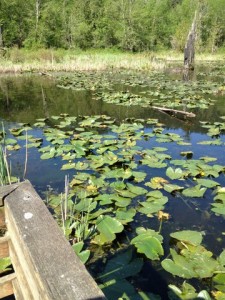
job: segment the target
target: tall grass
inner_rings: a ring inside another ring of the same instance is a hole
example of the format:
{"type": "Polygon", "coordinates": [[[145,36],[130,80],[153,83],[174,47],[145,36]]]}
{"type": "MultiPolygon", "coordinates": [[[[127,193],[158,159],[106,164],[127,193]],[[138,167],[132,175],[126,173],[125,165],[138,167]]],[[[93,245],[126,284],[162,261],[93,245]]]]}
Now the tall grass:
{"type": "MultiPolygon", "coordinates": [[[[77,201],[72,199],[74,195],[69,193],[69,177],[65,175],[65,190],[63,194],[58,195],[59,204],[60,210],[60,216],[57,212],[58,210],[56,205],[55,209],[55,213],[59,222],[62,226],[64,234],[68,239],[72,238],[73,242],[82,242],[91,236],[95,231],[95,226],[90,224],[90,205],[88,206],[87,211],[77,211],[76,208],[77,201]]],[[[48,200],[48,206],[51,207],[51,194],[48,200]]],[[[86,201],[84,199],[80,201],[86,201]]]]}
{"type": "MultiPolygon", "coordinates": [[[[25,72],[46,72],[51,71],[55,72],[64,71],[74,71],[78,70],[81,71],[123,69],[144,70],[159,70],[166,68],[171,61],[180,61],[182,66],[183,60],[183,53],[171,51],[134,53],[124,52],[116,50],[92,50],[84,51],[78,50],[46,49],[31,50],[12,48],[14,49],[8,49],[5,55],[0,58],[0,73],[12,72],[16,73],[25,72]]],[[[224,53],[214,54],[200,54],[196,53],[196,60],[202,61],[209,60],[220,60],[225,59],[224,53]]]]}
{"type": "Polygon", "coordinates": [[[6,149],[3,148],[1,144],[0,147],[0,185],[3,186],[7,184],[11,184],[10,175],[9,167],[6,154],[6,149]]]}
{"type": "Polygon", "coordinates": [[[161,69],[165,68],[166,63],[166,59],[160,58],[159,60],[153,53],[140,53],[134,54],[130,53],[107,51],[86,51],[82,52],[67,50],[37,50],[37,52],[26,51],[24,50],[15,49],[7,51],[9,53],[0,59],[0,73],[4,73],[11,72],[15,73],[26,72],[46,72],[53,71],[51,72],[68,71],[90,71],[95,70],[99,71],[103,70],[122,69],[147,70],[161,69]]]}

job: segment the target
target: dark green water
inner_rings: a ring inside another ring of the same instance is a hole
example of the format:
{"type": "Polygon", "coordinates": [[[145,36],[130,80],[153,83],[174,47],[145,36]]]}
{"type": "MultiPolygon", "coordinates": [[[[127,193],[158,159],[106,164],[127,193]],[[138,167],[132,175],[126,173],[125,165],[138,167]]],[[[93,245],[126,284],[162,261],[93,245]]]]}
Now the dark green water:
{"type": "MultiPolygon", "coordinates": [[[[0,77],[0,117],[6,127],[15,127],[19,123],[25,123],[34,124],[37,118],[45,118],[62,113],[67,113],[71,116],[100,115],[107,115],[119,121],[129,118],[141,119],[156,118],[165,125],[167,131],[179,134],[185,141],[191,142],[195,160],[204,155],[216,157],[218,164],[225,165],[224,146],[203,146],[197,143],[208,138],[205,130],[198,121],[206,121],[213,122],[218,121],[220,116],[225,116],[225,95],[209,95],[216,100],[214,105],[205,110],[195,108],[196,118],[182,121],[149,108],[143,108],[136,106],[124,107],[93,100],[94,91],[88,90],[80,91],[58,88],[56,79],[37,75],[20,75],[16,76],[8,75],[0,77]]],[[[166,206],[166,210],[172,217],[169,221],[167,226],[163,226],[162,231],[164,238],[164,247],[168,253],[170,240],[169,233],[178,230],[190,229],[204,231],[204,242],[208,249],[217,255],[225,248],[224,228],[225,224],[224,218],[210,213],[211,193],[207,191],[204,201],[197,206],[194,199],[187,204],[178,197],[170,196],[170,200],[166,206]]],[[[61,163],[58,159],[44,161],[40,160],[40,153],[35,149],[31,148],[28,152],[28,162],[26,178],[30,180],[42,196],[49,186],[60,192],[64,189],[64,177],[68,172],[60,171],[61,163]]],[[[136,286],[146,291],[150,291],[161,295],[162,299],[167,299],[166,292],[166,286],[174,279],[167,272],[158,273],[151,263],[147,260],[139,277],[134,279],[136,286]]],[[[12,174],[22,179],[23,175],[25,156],[25,149],[10,153],[9,159],[12,165],[12,174]]],[[[180,159],[180,151],[186,151],[188,147],[165,143],[169,153],[174,159],[180,159]]],[[[140,217],[131,227],[135,227],[137,223],[143,226],[154,228],[158,228],[158,220],[140,217]]],[[[114,87],[118,90],[130,91],[137,94],[147,88],[125,86],[117,82],[114,87]]],[[[150,141],[141,141],[137,144],[147,149],[157,145],[150,141]]],[[[167,74],[168,78],[182,80],[182,74],[167,74]]],[[[32,134],[38,137],[42,137],[42,130],[37,128],[32,130],[32,134]]],[[[217,179],[221,186],[225,186],[225,177],[223,173],[217,179]]],[[[204,283],[193,282],[198,287],[204,287],[204,283]]],[[[153,176],[161,176],[160,170],[153,176]]],[[[225,138],[222,134],[221,139],[225,143],[225,138]]],[[[178,283],[184,280],[175,279],[178,283]]],[[[221,77],[214,80],[221,81],[221,77]]],[[[112,76],[120,76],[119,73],[112,76]]],[[[148,132],[148,126],[144,129],[148,132]]]]}

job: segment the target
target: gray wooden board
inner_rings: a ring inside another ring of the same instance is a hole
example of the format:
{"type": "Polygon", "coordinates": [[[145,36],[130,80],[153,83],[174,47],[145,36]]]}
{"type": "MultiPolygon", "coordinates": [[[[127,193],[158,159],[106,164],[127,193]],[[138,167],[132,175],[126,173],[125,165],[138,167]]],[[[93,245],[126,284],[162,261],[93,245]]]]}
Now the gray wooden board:
{"type": "Polygon", "coordinates": [[[17,187],[4,198],[6,222],[11,240],[16,250],[16,246],[21,247],[26,255],[26,260],[22,261],[22,269],[23,264],[31,268],[31,275],[35,277],[34,282],[41,282],[40,294],[44,290],[45,295],[33,299],[41,299],[70,300],[74,299],[81,300],[101,300],[106,299],[104,295],[79,259],[66,239],[55,221],[43,202],[29,182],[25,181],[17,187]],[[18,240],[15,239],[17,234],[19,235],[18,240]],[[10,235],[10,227],[13,232],[10,235]],[[34,273],[32,270],[34,267],[34,273]]]}
{"type": "Polygon", "coordinates": [[[4,204],[4,198],[16,189],[20,184],[18,183],[10,185],[0,187],[0,206],[3,206],[4,204]]]}

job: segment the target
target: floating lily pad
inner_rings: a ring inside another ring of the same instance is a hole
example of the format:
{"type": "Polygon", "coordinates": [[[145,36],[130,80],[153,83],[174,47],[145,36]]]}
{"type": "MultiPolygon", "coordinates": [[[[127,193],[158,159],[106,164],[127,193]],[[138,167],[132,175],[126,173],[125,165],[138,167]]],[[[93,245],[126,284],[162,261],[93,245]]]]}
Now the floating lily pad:
{"type": "Polygon", "coordinates": [[[177,286],[173,285],[169,285],[169,288],[173,291],[171,292],[173,293],[169,292],[169,297],[176,300],[181,299],[185,300],[188,299],[193,299],[211,300],[211,298],[209,294],[206,290],[203,290],[199,293],[197,293],[195,288],[191,285],[185,281],[184,281],[180,289],[177,286]],[[174,293],[177,297],[178,298],[174,298],[174,293]]]}
{"type": "Polygon", "coordinates": [[[131,240],[131,244],[132,244],[136,247],[138,252],[145,254],[147,258],[154,260],[158,260],[160,256],[164,254],[164,252],[163,248],[161,244],[162,240],[162,236],[154,231],[155,230],[151,230],[147,229],[148,230],[137,230],[138,236],[137,236],[131,240]]]}
{"type": "Polygon", "coordinates": [[[185,231],[181,231],[173,233],[170,234],[171,237],[177,240],[183,241],[183,242],[191,244],[196,246],[201,244],[202,240],[202,236],[201,232],[194,231],[188,230],[183,230],[185,231]]]}
{"type": "Polygon", "coordinates": [[[212,277],[215,271],[219,269],[219,265],[217,261],[211,257],[213,253],[207,252],[202,246],[198,246],[191,249],[192,250],[186,249],[183,250],[182,254],[177,254],[176,250],[170,249],[172,259],[166,259],[162,261],[162,267],[167,271],[171,273],[176,276],[184,278],[205,278],[212,277]]]}
{"type": "Polygon", "coordinates": [[[78,256],[84,265],[86,263],[90,255],[90,250],[83,250],[82,252],[83,245],[84,247],[84,242],[79,242],[75,244],[72,247],[75,252],[78,256]]]}
{"type": "Polygon", "coordinates": [[[185,172],[181,171],[183,170],[179,168],[174,169],[171,167],[169,167],[168,169],[167,167],[166,174],[170,179],[179,179],[184,177],[185,176],[185,172]]]}
{"type": "Polygon", "coordinates": [[[199,198],[203,197],[207,189],[208,188],[204,188],[199,184],[193,187],[187,188],[182,191],[182,194],[187,197],[199,197],[199,198]]]}
{"type": "Polygon", "coordinates": [[[121,222],[120,222],[116,219],[109,216],[100,216],[96,221],[96,229],[101,233],[94,238],[94,242],[100,245],[102,245],[106,243],[112,242],[116,237],[115,233],[117,233],[122,232],[124,227],[123,226],[121,222]]]}
{"type": "Polygon", "coordinates": [[[220,291],[224,293],[225,293],[225,273],[221,273],[223,274],[218,274],[213,277],[213,281],[215,285],[215,288],[220,291]]]}

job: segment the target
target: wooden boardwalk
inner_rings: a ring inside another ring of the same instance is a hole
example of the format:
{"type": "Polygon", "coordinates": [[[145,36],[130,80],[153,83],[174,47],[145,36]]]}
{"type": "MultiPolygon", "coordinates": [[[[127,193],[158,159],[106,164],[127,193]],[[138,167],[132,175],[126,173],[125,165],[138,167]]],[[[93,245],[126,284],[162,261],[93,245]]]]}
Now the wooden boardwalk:
{"type": "Polygon", "coordinates": [[[33,300],[104,300],[106,298],[75,253],[45,205],[28,180],[24,182],[0,188],[0,227],[5,223],[7,228],[6,236],[0,238],[0,258],[6,257],[10,257],[13,265],[14,273],[0,278],[0,299],[10,295],[14,294],[16,299],[33,300]]]}

